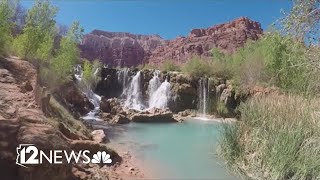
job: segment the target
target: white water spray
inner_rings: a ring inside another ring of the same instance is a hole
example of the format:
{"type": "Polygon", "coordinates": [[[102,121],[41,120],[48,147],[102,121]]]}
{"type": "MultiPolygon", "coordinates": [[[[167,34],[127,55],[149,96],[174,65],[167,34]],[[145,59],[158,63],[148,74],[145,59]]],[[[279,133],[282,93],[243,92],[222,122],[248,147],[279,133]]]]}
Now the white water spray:
{"type": "MultiPolygon", "coordinates": [[[[82,88],[82,91],[89,100],[94,106],[94,110],[90,111],[87,115],[83,117],[83,119],[88,120],[100,120],[97,116],[98,112],[100,111],[100,107],[101,97],[93,92],[93,90],[89,88],[82,88]]],[[[75,73],[75,75],[74,75],[77,80],[78,83],[81,83],[83,77],[83,73],[81,65],[76,65],[75,69],[74,67],[75,73]]],[[[99,71],[98,67],[94,72],[93,75],[93,76],[97,76],[99,71]]]]}
{"type": "Polygon", "coordinates": [[[201,113],[201,115],[205,117],[207,114],[208,101],[209,87],[209,83],[207,78],[201,78],[199,81],[198,98],[199,96],[199,113],[201,113]]]}
{"type": "Polygon", "coordinates": [[[149,82],[148,90],[149,94],[149,103],[150,101],[150,100],[152,96],[157,90],[161,85],[161,82],[159,76],[160,76],[160,72],[159,70],[155,70],[153,74],[154,75],[152,79],[149,82]]]}
{"type": "Polygon", "coordinates": [[[125,94],[125,91],[128,86],[129,80],[129,75],[128,77],[129,71],[129,69],[127,68],[123,68],[125,69],[122,69],[118,71],[117,72],[117,78],[119,83],[121,83],[122,87],[122,92],[123,90],[122,94],[125,94]]]}
{"type": "Polygon", "coordinates": [[[151,95],[149,101],[149,108],[167,108],[168,104],[169,101],[171,96],[171,92],[170,87],[171,89],[170,83],[166,80],[165,80],[156,91],[152,94],[151,95]]]}
{"type": "Polygon", "coordinates": [[[140,111],[144,109],[144,106],[142,102],[141,82],[141,72],[139,71],[132,79],[131,83],[125,91],[126,95],[125,106],[131,109],[139,110],[140,111]]]}

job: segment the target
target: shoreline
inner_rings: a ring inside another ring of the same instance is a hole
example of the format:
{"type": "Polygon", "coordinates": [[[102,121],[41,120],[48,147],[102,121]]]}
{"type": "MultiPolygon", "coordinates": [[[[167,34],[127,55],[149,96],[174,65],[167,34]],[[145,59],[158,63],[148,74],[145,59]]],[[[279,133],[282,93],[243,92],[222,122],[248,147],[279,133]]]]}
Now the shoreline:
{"type": "Polygon", "coordinates": [[[109,174],[111,178],[127,180],[128,179],[147,179],[152,177],[151,173],[152,171],[146,167],[143,162],[134,156],[134,152],[128,149],[130,149],[130,148],[124,144],[116,143],[117,142],[112,142],[111,138],[111,142],[106,145],[108,145],[119,154],[122,158],[122,162],[119,164],[114,165],[109,167],[106,167],[108,171],[109,172],[113,172],[109,174]]]}

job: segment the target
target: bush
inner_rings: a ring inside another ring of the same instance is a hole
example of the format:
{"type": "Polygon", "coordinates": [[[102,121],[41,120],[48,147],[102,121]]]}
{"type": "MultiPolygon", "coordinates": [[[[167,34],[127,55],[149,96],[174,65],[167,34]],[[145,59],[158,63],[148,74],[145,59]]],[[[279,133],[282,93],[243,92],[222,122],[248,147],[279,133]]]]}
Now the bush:
{"type": "Polygon", "coordinates": [[[290,179],[320,179],[320,119],[319,111],[320,99],[314,99],[310,100],[297,96],[274,95],[263,97],[255,97],[244,104],[240,105],[241,119],[237,124],[226,126],[221,137],[219,154],[224,158],[229,166],[233,169],[244,173],[254,179],[273,179],[277,180],[290,179]]]}
{"type": "Polygon", "coordinates": [[[184,64],[182,66],[182,71],[191,75],[191,76],[200,77],[211,76],[211,72],[212,70],[209,62],[198,57],[194,57],[188,61],[184,64]]]}
{"type": "Polygon", "coordinates": [[[87,91],[94,88],[100,79],[99,80],[100,76],[98,76],[99,71],[102,66],[102,63],[98,60],[93,61],[93,63],[92,63],[87,60],[85,60],[83,66],[83,75],[82,79],[81,84],[80,84],[85,91],[87,91]]]}
{"type": "Polygon", "coordinates": [[[174,63],[173,60],[165,60],[162,64],[161,66],[161,70],[164,71],[168,72],[171,71],[180,71],[180,70],[179,66],[174,63]]]}

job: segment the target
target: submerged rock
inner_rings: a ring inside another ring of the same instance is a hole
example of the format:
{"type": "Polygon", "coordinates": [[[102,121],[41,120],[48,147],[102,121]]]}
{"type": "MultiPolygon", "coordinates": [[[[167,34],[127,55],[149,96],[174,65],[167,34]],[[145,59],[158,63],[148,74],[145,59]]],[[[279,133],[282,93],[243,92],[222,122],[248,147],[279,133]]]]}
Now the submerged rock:
{"type": "Polygon", "coordinates": [[[166,109],[159,109],[155,108],[149,111],[145,111],[137,113],[131,116],[131,120],[134,122],[151,123],[162,122],[166,123],[171,122],[179,122],[173,117],[173,113],[170,110],[166,109]]]}

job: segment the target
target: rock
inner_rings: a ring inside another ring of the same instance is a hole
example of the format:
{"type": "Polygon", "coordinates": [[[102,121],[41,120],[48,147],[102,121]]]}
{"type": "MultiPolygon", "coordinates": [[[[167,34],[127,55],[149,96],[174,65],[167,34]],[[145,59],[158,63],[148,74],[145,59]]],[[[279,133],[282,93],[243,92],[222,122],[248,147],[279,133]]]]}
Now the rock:
{"type": "Polygon", "coordinates": [[[197,91],[195,87],[193,87],[189,84],[179,84],[176,83],[172,84],[172,90],[173,94],[175,94],[173,102],[170,105],[170,109],[171,109],[175,112],[184,111],[182,110],[189,109],[195,109],[197,106],[197,91]]]}
{"type": "Polygon", "coordinates": [[[225,84],[221,84],[217,86],[216,89],[216,93],[219,95],[221,95],[225,88],[226,90],[227,86],[225,84]]]}
{"type": "MultiPolygon", "coordinates": [[[[190,35],[186,37],[178,37],[173,40],[163,40],[159,35],[137,35],[128,33],[110,32],[95,30],[83,37],[83,42],[80,46],[82,57],[90,60],[99,59],[106,64],[113,66],[122,66],[130,67],[148,63],[158,65],[169,59],[174,60],[175,63],[180,64],[194,56],[211,57],[211,51],[213,48],[217,48],[224,52],[229,53],[235,52],[238,48],[242,47],[249,40],[257,40],[263,33],[260,23],[252,20],[246,17],[241,17],[230,22],[213,26],[206,29],[195,29],[191,30],[190,35]]],[[[109,98],[111,96],[105,96],[109,98]]]]}
{"type": "Polygon", "coordinates": [[[106,64],[113,66],[124,66],[128,67],[135,66],[139,64],[143,64],[147,59],[155,48],[164,42],[164,41],[160,36],[156,35],[137,35],[129,33],[115,32],[110,32],[98,30],[93,30],[92,32],[84,36],[82,44],[80,46],[82,58],[83,57],[90,60],[99,59],[106,64]]]}
{"type": "Polygon", "coordinates": [[[97,143],[101,143],[105,141],[106,140],[106,136],[103,130],[95,130],[91,132],[92,137],[93,141],[97,143]]]}
{"type": "Polygon", "coordinates": [[[104,121],[111,121],[113,117],[110,113],[101,113],[100,116],[104,121]]]}
{"type": "Polygon", "coordinates": [[[213,26],[206,29],[192,29],[190,35],[186,37],[179,37],[173,40],[166,41],[163,45],[159,45],[152,53],[150,57],[148,62],[154,65],[158,65],[169,59],[174,61],[174,63],[179,64],[183,63],[194,56],[200,56],[204,58],[212,56],[210,51],[214,48],[218,48],[225,53],[232,53],[241,47],[243,47],[247,40],[257,40],[263,33],[260,23],[253,21],[246,17],[241,17],[230,22],[213,26]]]}
{"type": "Polygon", "coordinates": [[[129,170],[130,171],[135,171],[135,168],[134,167],[130,167],[129,170]]]}
{"type": "Polygon", "coordinates": [[[101,98],[100,106],[100,110],[104,112],[109,113],[111,112],[111,106],[109,101],[107,101],[107,100],[103,95],[101,98]]]}
{"type": "Polygon", "coordinates": [[[116,115],[112,120],[112,123],[117,124],[126,124],[130,122],[130,119],[123,115],[119,114],[120,115],[116,115]]]}
{"type": "Polygon", "coordinates": [[[186,110],[179,112],[178,115],[182,117],[192,116],[193,115],[197,113],[193,110],[193,111],[190,109],[186,109],[186,110]]]}
{"type": "Polygon", "coordinates": [[[141,112],[135,114],[131,116],[131,120],[134,122],[151,123],[156,123],[161,122],[165,123],[172,122],[178,122],[177,120],[173,118],[173,114],[170,110],[166,109],[159,109],[155,108],[149,111],[141,112]]]}
{"type": "Polygon", "coordinates": [[[74,140],[88,139],[88,138],[81,136],[78,134],[76,133],[78,132],[74,132],[63,123],[60,122],[59,125],[59,130],[68,138],[74,140]]]}
{"type": "Polygon", "coordinates": [[[21,92],[25,93],[33,90],[33,88],[30,81],[29,80],[27,81],[22,83],[21,87],[20,85],[21,91],[21,92]]]}
{"type": "Polygon", "coordinates": [[[65,101],[65,104],[70,111],[74,114],[80,113],[81,116],[83,116],[90,112],[90,111],[94,109],[94,106],[89,100],[76,86],[74,82],[68,82],[59,89],[56,93],[60,98],[63,101],[65,101]]]}

